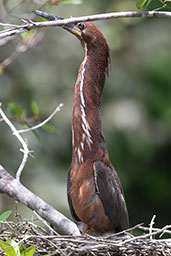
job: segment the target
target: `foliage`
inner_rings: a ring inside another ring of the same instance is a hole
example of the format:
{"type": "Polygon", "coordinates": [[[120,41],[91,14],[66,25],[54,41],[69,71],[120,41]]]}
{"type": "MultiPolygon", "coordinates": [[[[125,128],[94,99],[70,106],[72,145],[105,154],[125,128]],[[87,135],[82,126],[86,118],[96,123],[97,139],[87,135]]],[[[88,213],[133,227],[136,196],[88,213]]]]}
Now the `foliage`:
{"type": "Polygon", "coordinates": [[[0,215],[0,222],[4,222],[10,215],[12,212],[13,211],[8,210],[10,211],[6,211],[0,215]]]}
{"type": "Polygon", "coordinates": [[[0,242],[0,247],[7,256],[32,256],[34,253],[36,248],[35,246],[31,246],[29,247],[24,250],[24,248],[22,244],[18,245],[18,243],[17,243],[13,240],[11,239],[9,239],[5,242],[0,242]]]}

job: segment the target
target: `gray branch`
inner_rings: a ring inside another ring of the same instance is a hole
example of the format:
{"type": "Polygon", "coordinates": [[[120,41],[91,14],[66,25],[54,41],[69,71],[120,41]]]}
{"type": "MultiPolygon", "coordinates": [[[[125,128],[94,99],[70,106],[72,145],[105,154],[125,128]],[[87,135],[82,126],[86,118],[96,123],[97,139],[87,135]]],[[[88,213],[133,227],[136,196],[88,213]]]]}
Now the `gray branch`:
{"type": "Polygon", "coordinates": [[[59,212],[49,205],[44,201],[34,194],[24,186],[16,179],[12,176],[0,165],[0,193],[4,193],[16,200],[22,203],[26,206],[33,210],[39,215],[50,223],[53,227],[58,229],[60,233],[65,234],[80,235],[80,233],[75,223],[74,223],[59,212]]]}
{"type": "MultiPolygon", "coordinates": [[[[17,34],[23,33],[35,28],[45,27],[56,26],[60,26],[71,23],[77,23],[82,21],[82,22],[98,20],[114,19],[119,18],[128,18],[139,17],[143,18],[146,17],[150,18],[154,17],[163,18],[171,18],[171,12],[161,11],[152,11],[140,12],[134,11],[131,11],[127,12],[115,12],[103,14],[92,15],[79,17],[73,18],[74,17],[61,20],[48,21],[44,22],[35,22],[28,20],[26,21],[28,22],[21,25],[12,25],[11,28],[0,31],[0,39],[3,38],[10,36],[13,36],[17,34]]],[[[0,25],[4,26],[3,25],[3,23],[0,23],[0,25]]]]}

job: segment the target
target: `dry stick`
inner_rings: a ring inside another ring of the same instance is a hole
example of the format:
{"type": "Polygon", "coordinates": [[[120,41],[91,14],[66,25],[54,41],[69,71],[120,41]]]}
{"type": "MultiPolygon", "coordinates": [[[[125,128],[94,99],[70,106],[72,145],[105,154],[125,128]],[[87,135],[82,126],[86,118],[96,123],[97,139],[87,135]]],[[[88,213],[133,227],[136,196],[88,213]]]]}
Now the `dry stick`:
{"type": "MultiPolygon", "coordinates": [[[[138,229],[145,231],[148,231],[148,233],[150,228],[149,227],[145,227],[140,225],[139,224],[138,229]]],[[[163,233],[166,234],[171,234],[171,230],[164,230],[163,232],[160,236],[160,238],[163,234],[163,233]]],[[[158,228],[154,228],[153,226],[153,231],[159,231],[162,230],[158,228]]]]}
{"type": "Polygon", "coordinates": [[[22,152],[23,152],[23,158],[19,167],[16,173],[16,178],[19,182],[21,174],[24,168],[28,158],[30,152],[28,148],[27,143],[21,136],[18,132],[14,125],[12,123],[7,117],[3,111],[2,112],[1,106],[1,102],[0,105],[0,114],[7,125],[8,125],[12,132],[15,137],[16,135],[16,137],[21,144],[23,148],[19,150],[22,152]]]}
{"type": "Polygon", "coordinates": [[[62,103],[60,104],[59,104],[55,110],[49,117],[39,124],[30,128],[21,130],[17,130],[15,127],[2,110],[1,107],[1,103],[0,106],[0,114],[2,117],[2,118],[1,122],[3,119],[10,128],[13,133],[17,138],[22,145],[23,148],[19,150],[22,152],[23,152],[23,158],[21,163],[16,173],[16,178],[19,182],[20,181],[20,177],[23,170],[27,161],[28,157],[31,152],[28,148],[27,143],[22,137],[20,134],[21,133],[28,132],[37,129],[41,127],[51,120],[56,113],[60,111],[60,110],[63,105],[62,103]]]}
{"type": "Polygon", "coordinates": [[[54,234],[58,236],[59,235],[49,224],[36,213],[36,211],[33,211],[34,213],[37,217],[49,230],[50,231],[54,233],[54,234]]]}
{"type": "Polygon", "coordinates": [[[101,20],[111,19],[122,18],[145,17],[149,17],[149,18],[153,17],[164,18],[171,18],[171,12],[159,11],[150,11],[142,12],[134,11],[131,11],[127,12],[115,12],[103,14],[98,14],[94,15],[84,16],[73,18],[74,17],[61,20],[48,21],[44,22],[34,22],[30,20],[27,20],[27,23],[20,25],[16,25],[16,27],[0,31],[0,38],[8,37],[9,36],[13,36],[17,34],[23,33],[35,28],[43,27],[56,26],[60,26],[71,23],[75,23],[88,21],[101,20]]]}
{"type": "Polygon", "coordinates": [[[74,223],[59,212],[49,205],[44,201],[29,190],[24,186],[16,179],[12,176],[0,165],[0,193],[4,193],[16,200],[22,203],[28,207],[33,210],[39,215],[50,223],[51,223],[53,227],[57,228],[61,233],[65,234],[80,235],[80,233],[75,223],[74,223]]]}
{"type": "Polygon", "coordinates": [[[157,235],[164,232],[166,230],[170,228],[171,228],[171,225],[167,225],[163,227],[163,228],[153,232],[152,233],[138,236],[128,239],[120,243],[122,245],[126,243],[131,242],[138,239],[142,239],[157,235]]]}
{"type": "MultiPolygon", "coordinates": [[[[154,214],[151,220],[150,225],[149,234],[152,234],[153,231],[153,225],[155,224],[154,219],[156,218],[156,214],[155,216],[154,214]]],[[[150,237],[151,241],[152,239],[152,235],[150,237]]]]}

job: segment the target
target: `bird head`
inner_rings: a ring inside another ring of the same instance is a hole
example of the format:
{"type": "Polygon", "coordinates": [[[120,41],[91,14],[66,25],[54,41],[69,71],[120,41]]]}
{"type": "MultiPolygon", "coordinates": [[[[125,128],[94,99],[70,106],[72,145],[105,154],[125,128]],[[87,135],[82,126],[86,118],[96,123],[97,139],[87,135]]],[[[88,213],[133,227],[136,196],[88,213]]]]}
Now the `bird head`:
{"type": "MultiPolygon", "coordinates": [[[[108,68],[110,63],[110,59],[109,48],[106,40],[103,35],[97,27],[93,24],[89,22],[78,22],[80,23],[76,23],[63,25],[61,27],[66,30],[73,34],[79,39],[84,50],[85,50],[85,46],[86,44],[88,50],[91,50],[91,55],[92,57],[93,55],[96,60],[97,54],[102,57],[104,61],[103,63],[105,71],[108,75],[108,68]]],[[[57,16],[56,16],[37,10],[32,11],[37,15],[42,17],[48,20],[63,20],[64,18],[57,16]]]]}
{"type": "MultiPolygon", "coordinates": [[[[80,22],[78,23],[62,25],[61,27],[66,30],[70,32],[76,36],[81,42],[81,43],[85,42],[89,45],[94,46],[98,43],[99,44],[101,44],[107,47],[108,49],[108,46],[106,40],[103,35],[94,24],[87,22],[80,22]]],[[[48,20],[60,20],[64,19],[64,18],[57,16],[52,15],[38,10],[33,10],[33,12],[37,15],[42,17],[48,20]]]]}

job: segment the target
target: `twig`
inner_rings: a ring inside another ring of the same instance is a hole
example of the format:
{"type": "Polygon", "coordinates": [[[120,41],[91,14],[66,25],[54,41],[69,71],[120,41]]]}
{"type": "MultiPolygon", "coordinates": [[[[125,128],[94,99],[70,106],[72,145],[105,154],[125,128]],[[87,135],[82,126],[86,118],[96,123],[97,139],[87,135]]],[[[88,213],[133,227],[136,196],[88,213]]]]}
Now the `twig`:
{"type": "Polygon", "coordinates": [[[0,38],[2,38],[26,32],[29,30],[36,28],[43,27],[56,26],[60,26],[71,23],[77,23],[82,21],[84,22],[88,21],[103,20],[109,19],[126,18],[141,17],[145,18],[146,17],[150,18],[154,17],[163,18],[171,18],[171,12],[161,11],[152,11],[140,12],[134,11],[130,11],[128,12],[115,12],[103,14],[98,14],[94,15],[84,16],[73,18],[74,17],[61,20],[48,21],[44,22],[37,22],[29,21],[25,24],[19,25],[21,26],[16,25],[16,27],[11,29],[3,30],[0,33],[0,38]]]}
{"type": "Polygon", "coordinates": [[[34,213],[38,218],[38,220],[39,218],[41,222],[52,232],[56,235],[58,236],[59,235],[49,224],[36,213],[36,211],[33,211],[34,213]]]}
{"type": "Polygon", "coordinates": [[[60,104],[59,104],[49,117],[42,122],[37,125],[34,126],[30,128],[19,130],[18,129],[18,133],[23,133],[31,131],[37,129],[41,127],[51,120],[56,113],[60,111],[60,110],[63,105],[62,103],[60,104]]]}
{"type": "MultiPolygon", "coordinates": [[[[145,227],[140,225],[138,228],[139,229],[144,231],[148,231],[148,233],[150,228],[149,227],[145,227]]],[[[165,229],[161,235],[160,234],[160,238],[163,234],[170,234],[171,236],[171,230],[165,229]]],[[[160,231],[162,230],[158,228],[154,228],[153,226],[153,231],[160,231]]],[[[171,228],[171,226],[169,227],[167,228],[171,228]]]]}
{"type": "Polygon", "coordinates": [[[1,107],[1,102],[0,105],[0,114],[7,125],[8,125],[12,132],[15,137],[16,135],[16,137],[21,144],[23,148],[19,150],[22,152],[23,152],[23,157],[20,165],[16,173],[16,178],[19,182],[20,181],[20,177],[23,170],[27,161],[29,154],[30,153],[31,153],[28,148],[27,143],[21,136],[18,132],[14,125],[12,123],[8,118],[3,111],[1,107]]]}
{"type": "MultiPolygon", "coordinates": [[[[155,222],[154,221],[155,217],[156,219],[156,214],[155,216],[154,214],[151,220],[150,225],[149,234],[152,234],[153,226],[155,222]]],[[[150,235],[150,239],[152,240],[152,235],[150,235]]]]}
{"type": "Polygon", "coordinates": [[[167,225],[163,227],[163,228],[156,231],[152,232],[149,234],[142,235],[131,238],[126,240],[121,243],[122,245],[126,243],[127,243],[140,239],[144,239],[149,237],[154,236],[158,234],[162,233],[166,230],[170,228],[171,228],[171,225],[167,225]]]}

